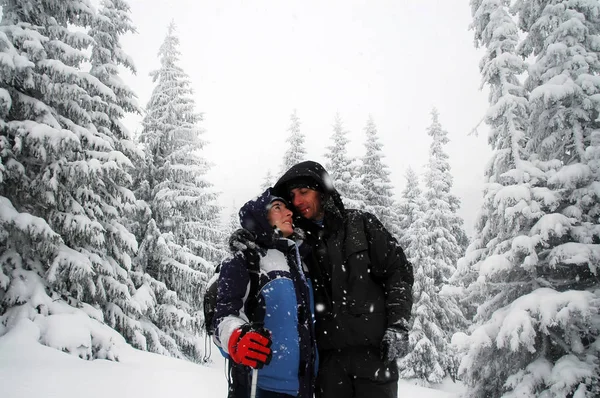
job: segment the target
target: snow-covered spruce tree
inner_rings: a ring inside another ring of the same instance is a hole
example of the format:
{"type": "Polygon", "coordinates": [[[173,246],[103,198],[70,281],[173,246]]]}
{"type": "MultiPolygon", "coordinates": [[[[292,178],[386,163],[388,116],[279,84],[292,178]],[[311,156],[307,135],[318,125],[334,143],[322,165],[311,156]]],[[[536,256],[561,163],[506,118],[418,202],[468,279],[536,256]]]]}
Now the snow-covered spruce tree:
{"type": "Polygon", "coordinates": [[[326,169],[331,177],[336,189],[340,194],[344,203],[347,208],[360,209],[364,206],[364,201],[362,193],[362,186],[356,172],[357,170],[352,164],[352,159],[347,156],[347,145],[350,141],[347,137],[348,132],[344,128],[339,112],[335,117],[335,121],[333,127],[333,133],[331,137],[333,144],[327,147],[328,151],[324,156],[327,160],[326,169]]]}
{"type": "Polygon", "coordinates": [[[239,216],[239,209],[234,203],[225,229],[226,233],[227,238],[228,237],[235,231],[240,228],[241,228],[239,216]]]}
{"type": "Polygon", "coordinates": [[[425,205],[421,206],[420,202],[416,205],[417,201],[422,201],[422,192],[419,183],[419,178],[415,171],[409,166],[405,174],[406,184],[402,192],[402,196],[397,206],[396,212],[398,216],[398,222],[399,228],[402,233],[401,237],[399,237],[399,242],[402,247],[406,249],[411,243],[411,237],[407,232],[415,221],[415,206],[421,211],[425,211],[425,205]]]}
{"type": "Polygon", "coordinates": [[[351,175],[353,176],[352,180],[352,196],[356,198],[354,203],[358,206],[357,209],[364,210],[366,206],[365,201],[364,188],[362,184],[362,175],[361,175],[363,168],[362,157],[351,157],[349,166],[351,175]]]}
{"type": "Polygon", "coordinates": [[[139,184],[136,192],[142,201],[140,210],[147,219],[136,263],[135,281],[144,295],[148,320],[144,325],[144,332],[147,340],[146,349],[156,352],[198,361],[202,359],[200,332],[202,324],[201,301],[208,277],[212,272],[215,263],[222,259],[222,233],[219,217],[220,207],[214,202],[217,196],[205,176],[210,166],[200,153],[205,144],[201,137],[202,131],[198,125],[202,118],[196,111],[188,76],[178,65],[179,53],[178,48],[179,40],[175,32],[175,25],[171,23],[164,41],[159,50],[160,68],[151,74],[156,84],[146,109],[140,140],[145,153],[145,160],[137,177],[139,184]]]}
{"type": "MultiPolygon", "coordinates": [[[[525,233],[541,214],[540,205],[534,196],[533,183],[543,177],[543,172],[529,163],[524,147],[526,141],[525,130],[528,123],[528,106],[527,93],[518,79],[525,69],[523,61],[516,53],[518,28],[508,12],[508,2],[495,0],[473,0],[471,4],[474,20],[471,27],[475,32],[476,46],[486,46],[488,50],[480,62],[480,69],[482,73],[482,85],[488,84],[490,88],[489,100],[490,106],[485,119],[490,128],[488,140],[494,152],[485,170],[484,200],[476,225],[476,233],[463,258],[459,260],[454,279],[464,287],[470,286],[479,276],[478,265],[492,255],[505,253],[512,249],[512,240],[525,233]]],[[[486,294],[472,287],[464,299],[464,308],[470,319],[475,315],[475,309],[485,298],[486,294]]],[[[510,297],[518,297],[518,292],[510,297]]],[[[514,268],[519,266],[514,261],[514,268]]]]}
{"type": "Polygon", "coordinates": [[[466,353],[461,364],[462,378],[470,387],[468,396],[508,397],[527,396],[598,396],[598,335],[600,326],[597,271],[594,264],[598,263],[598,236],[590,217],[590,207],[581,206],[576,192],[590,182],[590,173],[569,173],[568,167],[577,159],[572,123],[578,117],[566,117],[568,113],[581,114],[577,106],[574,84],[563,85],[562,78],[572,78],[569,67],[574,74],[587,70],[582,65],[598,57],[581,57],[580,47],[569,55],[566,43],[557,45],[555,39],[561,37],[571,44],[584,32],[598,31],[598,3],[586,3],[596,9],[595,26],[592,30],[579,29],[565,34],[586,20],[585,12],[570,12],[571,18],[554,13],[585,2],[567,2],[551,5],[546,2],[517,2],[521,25],[527,35],[522,49],[537,56],[536,64],[530,68],[531,114],[529,119],[527,96],[517,77],[525,67],[516,54],[518,30],[507,10],[509,4],[505,1],[472,0],[476,43],[488,47],[481,64],[484,83],[490,84],[490,107],[486,121],[491,127],[490,142],[495,152],[486,174],[488,180],[477,235],[460,264],[458,275],[471,283],[467,289],[468,295],[480,303],[469,337],[456,334],[455,341],[466,353]]]}
{"type": "Polygon", "coordinates": [[[435,264],[431,246],[427,240],[427,232],[425,220],[425,213],[427,209],[427,204],[419,187],[418,177],[410,167],[406,174],[406,187],[403,192],[402,204],[403,236],[401,244],[414,268],[413,303],[409,333],[409,354],[400,360],[399,367],[402,378],[413,379],[423,385],[440,382],[446,373],[438,347],[445,346],[445,333],[439,328],[437,320],[439,303],[440,298],[437,292],[433,277],[435,264]]]}
{"type": "Polygon", "coordinates": [[[81,70],[87,60],[86,50],[95,42],[84,30],[97,25],[99,17],[86,0],[41,1],[2,1],[3,15],[0,27],[0,160],[0,333],[29,318],[39,330],[39,340],[44,344],[87,358],[118,359],[118,352],[113,348],[124,339],[104,323],[116,328],[130,339],[135,339],[139,309],[132,299],[133,285],[128,274],[131,264],[130,255],[138,248],[135,239],[120,222],[124,208],[134,198],[128,189],[130,161],[121,150],[127,138],[98,120],[115,121],[123,112],[117,103],[120,94],[91,74],[81,70]]]}
{"type": "Polygon", "coordinates": [[[448,160],[448,156],[444,150],[444,145],[449,142],[448,134],[442,127],[439,121],[439,115],[436,109],[431,111],[432,121],[426,132],[432,139],[430,146],[429,159],[425,175],[425,189],[424,196],[427,203],[427,209],[425,213],[425,221],[427,226],[428,238],[434,254],[434,259],[437,264],[434,277],[435,283],[439,286],[447,281],[455,273],[457,260],[464,254],[465,249],[457,243],[465,239],[459,237],[467,236],[462,227],[463,221],[456,213],[459,206],[459,199],[451,193],[453,181],[448,160]]]}
{"type": "MultiPolygon", "coordinates": [[[[455,242],[446,226],[450,222],[442,218],[445,214],[441,209],[449,208],[447,201],[445,207],[440,203],[441,199],[431,200],[432,190],[430,183],[425,196],[421,193],[417,176],[410,167],[406,175],[407,180],[398,214],[402,237],[400,241],[414,267],[415,283],[413,290],[413,308],[409,338],[411,353],[401,360],[402,377],[416,379],[423,385],[441,382],[446,375],[456,375],[457,361],[450,343],[451,336],[458,329],[464,326],[465,321],[452,289],[446,289],[447,281],[450,275],[442,273],[443,269],[453,270],[454,266],[442,263],[449,259],[440,255],[439,250],[458,249],[449,245],[446,241],[455,242]],[[436,215],[441,219],[433,219],[432,214],[436,215]],[[431,206],[437,206],[434,213],[431,206]]],[[[432,164],[441,164],[430,159],[428,177],[432,175],[432,164]]],[[[439,152],[437,147],[433,154],[439,152]]]]}
{"type": "MultiPolygon", "coordinates": [[[[554,380],[541,383],[536,388],[560,394],[587,391],[590,396],[600,396],[600,318],[598,314],[598,301],[600,297],[600,278],[598,274],[600,259],[600,177],[594,167],[600,157],[598,138],[600,130],[600,4],[596,1],[518,1],[515,7],[519,14],[520,28],[528,33],[520,48],[522,56],[535,56],[535,62],[530,68],[526,85],[530,92],[531,107],[528,149],[542,165],[548,165],[548,179],[546,185],[556,204],[534,226],[533,242],[537,244],[537,276],[541,286],[563,293],[569,306],[588,300],[587,310],[592,310],[592,317],[574,311],[566,323],[552,330],[542,343],[554,344],[553,350],[543,360],[554,373],[567,364],[580,367],[582,372],[567,382],[554,380]]],[[[512,386],[520,386],[530,377],[540,375],[537,371],[528,369],[525,373],[517,374],[509,381],[512,386]]]]}
{"type": "MultiPolygon", "coordinates": [[[[223,232],[222,237],[222,241],[220,242],[220,246],[224,254],[222,260],[232,252],[229,246],[229,240],[233,232],[241,228],[239,217],[239,208],[234,201],[228,218],[226,220],[222,220],[223,223],[221,228],[223,232]]],[[[264,188],[266,190],[270,185],[264,188]]]]}
{"type": "Polygon", "coordinates": [[[123,50],[120,43],[120,37],[125,34],[136,32],[129,16],[130,8],[127,2],[123,0],[101,0],[101,8],[89,34],[94,41],[90,62],[92,66],[90,73],[112,90],[115,96],[103,101],[96,101],[94,105],[97,111],[92,113],[93,122],[100,132],[110,136],[109,131],[116,137],[115,146],[130,158],[137,159],[142,155],[136,147],[131,133],[121,122],[126,113],[141,113],[135,93],[122,80],[119,75],[119,67],[125,68],[135,75],[136,71],[133,61],[123,50]]]}
{"type": "MultiPolygon", "coordinates": [[[[123,51],[120,42],[120,37],[125,34],[136,32],[130,18],[130,8],[127,2],[122,0],[102,0],[98,15],[91,27],[89,34],[94,41],[90,59],[91,67],[90,74],[110,88],[115,95],[103,101],[94,100],[91,115],[94,124],[102,135],[109,138],[117,149],[134,161],[139,161],[142,155],[133,140],[133,136],[123,124],[122,120],[126,113],[140,113],[136,95],[122,80],[119,75],[119,67],[127,69],[132,73],[136,72],[132,59],[123,51]]],[[[144,347],[144,339],[139,322],[125,318],[117,311],[108,313],[107,324],[121,332],[130,343],[137,347],[144,347]]],[[[114,225],[106,230],[112,234],[124,232],[123,226],[130,227],[129,217],[130,211],[135,205],[135,196],[128,188],[132,186],[132,180],[129,174],[121,189],[121,195],[125,195],[129,200],[114,204],[115,208],[120,206],[120,213],[112,212],[114,225]]],[[[141,307],[134,297],[132,304],[136,309],[136,313],[141,313],[141,307]]],[[[106,248],[109,252],[117,250],[110,246],[106,248]]],[[[113,254],[118,258],[121,254],[117,252],[113,254]]],[[[132,167],[128,167],[128,171],[132,172],[132,167]]],[[[113,239],[116,243],[119,239],[113,239]]],[[[133,286],[133,282],[128,282],[133,286]]]]}
{"type": "Polygon", "coordinates": [[[378,138],[376,124],[370,115],[364,130],[366,135],[365,146],[365,154],[362,159],[361,179],[361,183],[363,187],[365,210],[376,215],[389,232],[395,236],[399,236],[398,229],[397,216],[395,209],[393,195],[393,189],[389,178],[390,172],[387,167],[383,162],[383,145],[378,138]]]}
{"type": "Polygon", "coordinates": [[[583,230],[576,232],[578,241],[599,243],[600,194],[597,188],[600,178],[592,168],[599,158],[598,136],[600,129],[600,45],[600,4],[593,1],[544,1],[540,2],[520,1],[516,5],[520,18],[520,27],[529,32],[520,49],[523,56],[536,56],[536,62],[532,65],[526,84],[531,93],[530,139],[528,146],[530,152],[537,153],[541,162],[553,162],[558,159],[561,163],[548,182],[550,189],[560,193],[561,206],[558,211],[582,224],[583,230]]]}
{"type": "Polygon", "coordinates": [[[289,134],[285,141],[288,143],[288,148],[284,154],[282,165],[281,175],[294,165],[306,160],[305,135],[301,132],[300,127],[301,123],[298,117],[295,108],[290,117],[290,126],[288,129],[289,134]]]}
{"type": "Polygon", "coordinates": [[[265,191],[268,188],[273,186],[276,181],[276,180],[271,171],[271,169],[268,169],[266,174],[260,187],[261,191],[265,191]]]}

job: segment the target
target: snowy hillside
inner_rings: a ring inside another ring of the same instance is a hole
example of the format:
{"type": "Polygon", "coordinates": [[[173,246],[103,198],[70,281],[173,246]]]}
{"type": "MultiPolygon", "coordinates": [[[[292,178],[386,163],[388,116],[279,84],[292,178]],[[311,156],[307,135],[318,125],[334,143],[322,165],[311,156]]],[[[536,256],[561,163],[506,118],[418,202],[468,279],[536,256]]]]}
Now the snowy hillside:
{"type": "MultiPolygon", "coordinates": [[[[133,398],[196,397],[226,397],[225,365],[219,354],[213,352],[213,363],[209,366],[201,366],[184,361],[125,347],[121,349],[120,363],[103,360],[86,361],[42,345],[37,342],[39,331],[36,325],[24,319],[19,325],[0,338],[0,382],[3,398],[28,398],[49,397],[72,398],[84,396],[88,398],[121,397],[133,398]]],[[[461,387],[449,384],[442,387],[445,391],[423,388],[400,382],[400,396],[426,398],[451,398],[459,395],[448,391],[456,391],[461,387]]]]}

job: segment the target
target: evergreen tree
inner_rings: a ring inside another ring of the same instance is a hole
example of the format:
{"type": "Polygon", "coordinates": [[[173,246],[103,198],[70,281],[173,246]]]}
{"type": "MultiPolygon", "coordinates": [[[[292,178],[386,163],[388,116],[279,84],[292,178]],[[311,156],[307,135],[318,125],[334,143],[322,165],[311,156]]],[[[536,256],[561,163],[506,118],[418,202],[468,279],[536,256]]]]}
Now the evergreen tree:
{"type": "MultiPolygon", "coordinates": [[[[444,371],[452,375],[456,374],[456,358],[454,352],[449,346],[452,335],[459,330],[464,330],[467,322],[458,304],[459,297],[449,281],[455,272],[458,259],[464,254],[465,248],[458,243],[466,241],[466,234],[462,227],[463,221],[456,213],[460,204],[458,198],[451,194],[452,184],[452,178],[448,157],[443,148],[449,141],[448,134],[441,126],[437,109],[432,109],[432,123],[428,129],[428,135],[432,137],[427,168],[425,175],[425,189],[424,197],[427,204],[424,219],[426,230],[425,238],[431,250],[431,260],[434,264],[430,269],[433,273],[429,275],[433,281],[435,298],[431,311],[436,313],[435,323],[442,336],[435,338],[435,344],[438,352],[440,364],[444,371]]],[[[431,375],[428,381],[432,381],[431,375]]]]}
{"type": "Polygon", "coordinates": [[[436,269],[435,281],[437,285],[444,283],[455,273],[457,260],[464,254],[464,248],[459,245],[455,233],[462,236],[466,235],[462,227],[463,221],[456,213],[459,206],[459,199],[450,193],[453,181],[448,160],[448,156],[445,152],[443,146],[449,142],[446,131],[442,127],[439,121],[439,115],[436,109],[432,109],[432,123],[427,131],[432,138],[429,154],[429,160],[425,177],[425,183],[426,189],[424,195],[427,202],[427,210],[425,214],[429,242],[434,252],[434,258],[437,264],[436,269]]]}
{"type": "Polygon", "coordinates": [[[260,189],[263,191],[273,186],[276,181],[276,180],[271,171],[271,169],[268,169],[266,174],[261,185],[260,189]]]}
{"type": "Polygon", "coordinates": [[[159,50],[160,68],[151,74],[156,84],[146,110],[140,139],[145,153],[145,161],[139,175],[138,197],[144,201],[141,210],[147,219],[137,259],[135,282],[143,287],[149,298],[146,308],[146,315],[149,321],[145,326],[146,348],[151,351],[198,361],[202,358],[199,334],[202,325],[201,300],[208,277],[212,272],[215,262],[220,261],[223,255],[221,243],[223,237],[219,225],[219,207],[214,203],[217,195],[212,189],[212,185],[204,178],[210,166],[200,153],[205,144],[201,137],[202,131],[198,125],[202,117],[196,112],[188,75],[178,66],[179,52],[179,40],[175,33],[175,26],[171,22],[166,38],[159,50]]]}
{"type": "Polygon", "coordinates": [[[595,396],[599,394],[598,341],[600,323],[597,270],[599,233],[596,209],[598,197],[588,188],[596,182],[589,156],[594,153],[593,137],[597,127],[597,112],[583,105],[589,101],[589,93],[599,90],[587,84],[592,75],[598,75],[598,49],[591,44],[598,39],[599,15],[597,2],[547,1],[518,1],[515,7],[521,27],[527,35],[519,47],[523,56],[536,56],[535,64],[529,70],[527,86],[531,91],[529,100],[517,77],[524,69],[523,63],[517,56],[518,28],[507,11],[509,5],[506,1],[472,0],[476,42],[488,48],[481,65],[484,83],[490,84],[490,109],[486,118],[491,127],[490,142],[496,152],[486,173],[488,181],[476,238],[469,248],[459,270],[463,280],[471,281],[467,292],[480,303],[470,336],[458,335],[455,343],[467,353],[461,364],[462,377],[470,386],[470,395],[495,397],[534,396],[595,396]],[[566,378],[563,369],[578,369],[566,378]]]}
{"type": "Polygon", "coordinates": [[[372,117],[370,115],[365,128],[366,139],[365,142],[365,154],[362,161],[361,180],[362,185],[365,205],[365,210],[374,214],[383,224],[389,232],[396,236],[399,235],[397,216],[394,210],[394,202],[391,182],[389,177],[390,173],[387,166],[383,162],[383,145],[378,138],[376,126],[372,117]]]}
{"type": "MultiPolygon", "coordinates": [[[[117,43],[119,34],[104,12],[98,15],[86,0],[41,1],[2,1],[3,15],[0,27],[0,149],[0,322],[9,329],[24,318],[33,321],[39,329],[41,343],[87,358],[117,359],[116,343],[124,339],[114,331],[107,334],[105,323],[119,330],[131,341],[137,338],[139,309],[132,295],[134,288],[128,274],[131,264],[131,255],[137,248],[137,242],[121,223],[125,205],[133,201],[133,195],[126,187],[130,181],[131,160],[122,152],[129,144],[127,135],[115,127],[123,113],[123,93],[106,81],[81,69],[88,60],[98,67],[98,57],[87,58],[86,51],[93,44],[101,47],[84,30],[104,24],[117,43]],[[67,323],[79,331],[67,338],[60,331],[67,323]]],[[[108,57],[113,48],[105,48],[108,57]]]]}
{"type": "Polygon", "coordinates": [[[133,140],[133,136],[122,123],[125,113],[141,113],[135,93],[123,82],[119,75],[119,66],[124,67],[134,74],[136,70],[132,60],[123,50],[120,43],[120,36],[136,32],[129,16],[130,8],[125,0],[102,0],[100,10],[89,35],[95,41],[92,46],[90,74],[95,77],[112,90],[114,97],[110,97],[103,101],[95,101],[94,106],[97,110],[91,114],[94,123],[100,132],[110,136],[110,132],[116,136],[115,144],[119,150],[132,159],[137,159],[141,156],[133,140]]]}
{"type": "Polygon", "coordinates": [[[239,209],[234,202],[231,209],[228,219],[224,220],[223,231],[223,240],[221,245],[223,250],[224,255],[221,261],[225,259],[225,258],[230,252],[229,244],[229,240],[233,232],[241,228],[239,217],[239,209]]]}
{"type": "Polygon", "coordinates": [[[415,205],[422,213],[425,209],[425,205],[421,206],[422,194],[419,184],[418,176],[412,168],[408,167],[405,175],[406,181],[406,185],[402,193],[402,197],[398,204],[397,210],[399,230],[403,233],[399,239],[400,246],[406,250],[411,243],[412,236],[407,233],[415,221],[415,205]]]}
{"type": "Polygon", "coordinates": [[[353,159],[349,158],[347,154],[347,145],[350,141],[347,137],[348,132],[344,129],[339,112],[335,118],[333,129],[333,133],[331,137],[333,144],[327,147],[329,151],[324,155],[328,160],[326,168],[337,190],[340,194],[346,207],[354,209],[360,209],[364,206],[364,202],[361,183],[356,172],[358,170],[352,165],[353,159]]]}
{"type": "Polygon", "coordinates": [[[241,228],[239,216],[239,209],[234,203],[228,219],[227,222],[225,229],[226,233],[225,234],[227,238],[228,239],[232,233],[240,228],[241,228]]]}
{"type": "Polygon", "coordinates": [[[284,155],[281,176],[290,168],[294,165],[303,161],[306,160],[305,135],[300,130],[301,123],[298,117],[295,108],[290,117],[290,126],[288,129],[289,134],[286,140],[289,146],[284,155]]]}
{"type": "Polygon", "coordinates": [[[362,184],[362,175],[363,165],[361,157],[351,157],[350,160],[350,173],[353,177],[351,180],[351,190],[352,194],[348,194],[355,198],[354,204],[357,209],[364,210],[366,209],[365,196],[364,188],[362,184]]]}
{"type": "Polygon", "coordinates": [[[445,337],[443,332],[436,323],[436,315],[435,306],[439,300],[435,290],[433,277],[435,264],[433,260],[433,253],[428,241],[425,219],[427,204],[419,187],[418,178],[413,170],[409,168],[406,175],[407,184],[403,194],[402,212],[404,234],[401,243],[413,268],[415,282],[413,286],[413,303],[409,336],[409,354],[400,360],[401,378],[413,378],[423,385],[427,385],[431,382],[436,383],[444,378],[445,372],[437,347],[443,343],[445,337]]]}
{"type": "MultiPolygon", "coordinates": [[[[539,204],[534,197],[533,184],[543,176],[543,172],[527,161],[529,156],[525,150],[528,109],[527,93],[517,77],[525,71],[524,61],[515,53],[518,42],[518,28],[508,12],[508,4],[502,1],[474,0],[471,3],[474,19],[472,27],[475,31],[476,44],[486,46],[487,51],[480,64],[482,83],[490,86],[489,102],[490,106],[486,116],[486,122],[491,127],[488,140],[493,150],[492,158],[485,171],[484,201],[476,225],[476,234],[465,255],[458,263],[455,279],[463,286],[469,286],[478,278],[477,265],[492,255],[507,252],[511,248],[513,239],[526,233],[532,224],[540,215],[539,204]]],[[[478,303],[483,301],[485,294],[471,288],[464,301],[466,313],[473,315],[478,303]]]]}
{"type": "Polygon", "coordinates": [[[455,354],[449,344],[451,335],[459,326],[464,325],[464,318],[456,302],[456,298],[442,287],[446,284],[436,280],[439,276],[439,261],[436,257],[436,246],[431,241],[431,223],[427,215],[431,210],[428,206],[428,202],[420,190],[418,176],[410,167],[406,174],[406,183],[399,211],[400,226],[403,232],[400,242],[414,268],[415,283],[413,287],[413,304],[409,334],[410,353],[402,359],[400,365],[401,377],[416,379],[421,384],[426,386],[430,383],[440,383],[447,374],[455,375],[457,364],[455,354]]]}
{"type": "MultiPolygon", "coordinates": [[[[600,133],[600,45],[600,3],[593,1],[519,1],[516,6],[521,29],[528,33],[520,48],[523,57],[536,56],[535,62],[530,69],[526,85],[530,93],[531,108],[527,148],[548,172],[544,188],[548,188],[551,199],[547,202],[555,202],[532,228],[532,241],[537,245],[537,275],[541,288],[552,288],[551,294],[562,298],[562,304],[571,307],[586,299],[589,304],[581,313],[573,310],[570,321],[544,335],[540,345],[548,350],[537,359],[556,371],[566,365],[581,367],[583,373],[566,383],[556,381],[543,383],[533,388],[561,394],[581,393],[587,390],[589,395],[600,395],[600,317],[598,313],[598,300],[600,296],[600,283],[597,266],[600,262],[600,175],[594,172],[594,165],[600,158],[600,148],[597,137],[600,133]],[[584,311],[592,308],[591,318],[584,311]]],[[[540,375],[533,365],[525,372],[515,374],[512,380],[514,388],[523,388],[530,378],[540,375]]]]}

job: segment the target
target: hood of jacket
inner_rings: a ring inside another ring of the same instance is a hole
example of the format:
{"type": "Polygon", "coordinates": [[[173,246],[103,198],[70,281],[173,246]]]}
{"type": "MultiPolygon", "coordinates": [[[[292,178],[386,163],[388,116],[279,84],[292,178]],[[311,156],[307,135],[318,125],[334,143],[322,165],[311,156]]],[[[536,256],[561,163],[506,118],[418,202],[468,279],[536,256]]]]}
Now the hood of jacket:
{"type": "Polygon", "coordinates": [[[293,166],[279,179],[273,188],[275,193],[291,203],[290,198],[290,188],[299,182],[304,185],[323,193],[323,200],[322,205],[326,215],[330,217],[337,218],[342,217],[345,213],[345,209],[339,192],[334,188],[332,179],[322,165],[313,161],[304,161],[293,166]],[[311,180],[314,184],[306,183],[311,180]]]}
{"type": "Polygon", "coordinates": [[[268,246],[272,244],[274,238],[279,237],[275,228],[269,224],[267,217],[270,204],[276,200],[280,200],[287,204],[285,199],[275,194],[271,187],[259,196],[245,203],[241,208],[239,212],[240,223],[243,228],[255,234],[257,243],[268,246]]]}

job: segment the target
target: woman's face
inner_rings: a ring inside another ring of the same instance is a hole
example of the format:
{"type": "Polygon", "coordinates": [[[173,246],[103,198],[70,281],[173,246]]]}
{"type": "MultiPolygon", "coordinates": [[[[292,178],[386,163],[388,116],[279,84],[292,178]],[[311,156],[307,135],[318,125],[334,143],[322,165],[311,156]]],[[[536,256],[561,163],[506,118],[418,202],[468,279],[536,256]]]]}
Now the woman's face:
{"type": "Polygon", "coordinates": [[[287,208],[284,202],[277,200],[272,202],[268,211],[267,218],[270,225],[278,228],[282,233],[284,237],[288,237],[293,234],[294,230],[292,220],[292,211],[287,208]]]}

